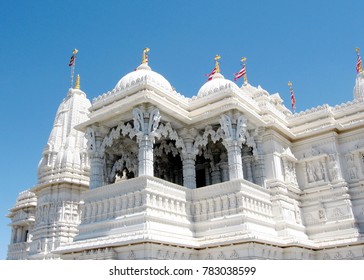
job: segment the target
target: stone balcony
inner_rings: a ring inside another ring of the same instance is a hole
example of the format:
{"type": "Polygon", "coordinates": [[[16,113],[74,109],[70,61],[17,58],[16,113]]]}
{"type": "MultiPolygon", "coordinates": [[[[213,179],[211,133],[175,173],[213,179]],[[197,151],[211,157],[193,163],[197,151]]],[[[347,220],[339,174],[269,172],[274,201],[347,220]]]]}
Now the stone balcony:
{"type": "Polygon", "coordinates": [[[10,260],[16,260],[27,259],[28,254],[30,246],[30,243],[28,242],[21,242],[19,243],[14,243],[9,245],[8,248],[8,252],[7,259],[10,260]]]}
{"type": "Polygon", "coordinates": [[[234,180],[195,189],[191,189],[149,176],[142,176],[90,190],[84,193],[84,201],[82,219],[79,229],[79,235],[75,237],[74,244],[62,246],[58,251],[62,253],[79,248],[88,249],[97,248],[101,246],[122,246],[137,242],[166,242],[170,244],[184,244],[194,248],[200,248],[207,244],[217,244],[260,236],[266,240],[276,240],[270,195],[269,190],[242,179],[234,180]]]}

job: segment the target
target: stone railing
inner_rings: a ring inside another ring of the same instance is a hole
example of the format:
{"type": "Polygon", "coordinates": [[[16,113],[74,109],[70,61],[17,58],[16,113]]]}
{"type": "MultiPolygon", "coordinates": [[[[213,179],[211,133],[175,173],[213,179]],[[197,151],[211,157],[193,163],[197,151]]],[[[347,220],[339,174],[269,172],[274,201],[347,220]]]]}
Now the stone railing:
{"type": "Polygon", "coordinates": [[[171,183],[152,177],[140,177],[109,185],[89,191],[84,198],[85,202],[83,207],[82,224],[87,224],[102,221],[133,214],[140,213],[144,211],[159,211],[159,217],[165,217],[186,220],[189,213],[189,204],[186,199],[186,189],[178,185],[171,183]],[[99,196],[103,197],[101,200],[99,196]]]}
{"type": "Polygon", "coordinates": [[[20,243],[14,243],[9,245],[8,248],[8,255],[7,259],[12,260],[17,260],[26,259],[28,254],[29,250],[30,243],[26,242],[22,242],[20,243]]]}
{"type": "Polygon", "coordinates": [[[193,190],[192,197],[193,212],[192,212],[196,222],[209,220],[235,214],[244,214],[258,216],[264,220],[270,220],[272,216],[272,206],[270,200],[270,193],[265,189],[250,182],[243,180],[235,180],[213,185],[198,189],[193,190]]]}

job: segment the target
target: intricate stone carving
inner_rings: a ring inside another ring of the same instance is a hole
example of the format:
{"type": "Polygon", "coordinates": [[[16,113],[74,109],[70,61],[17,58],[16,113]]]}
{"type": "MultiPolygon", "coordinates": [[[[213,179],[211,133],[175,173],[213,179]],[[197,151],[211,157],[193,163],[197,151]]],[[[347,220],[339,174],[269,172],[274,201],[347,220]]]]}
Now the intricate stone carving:
{"type": "Polygon", "coordinates": [[[320,221],[327,221],[326,212],[324,208],[322,208],[318,210],[318,217],[320,221]]]}
{"type": "Polygon", "coordinates": [[[340,174],[340,170],[339,165],[334,154],[330,154],[329,157],[328,167],[331,182],[332,181],[336,181],[341,178],[340,174]]]}
{"type": "Polygon", "coordinates": [[[354,155],[352,154],[347,154],[346,157],[347,164],[349,176],[350,179],[356,179],[358,178],[357,169],[354,159],[354,155]]]}
{"type": "Polygon", "coordinates": [[[334,259],[339,260],[343,259],[343,257],[340,252],[337,252],[334,257],[334,259]]]}
{"type": "Polygon", "coordinates": [[[136,258],[133,250],[130,250],[128,257],[128,260],[135,260],[136,258]]]}
{"type": "Polygon", "coordinates": [[[346,259],[355,259],[355,256],[351,250],[350,249],[346,256],[346,259]]]}
{"type": "Polygon", "coordinates": [[[226,258],[223,252],[221,251],[217,258],[217,259],[221,260],[225,260],[226,258]]]}
{"type": "Polygon", "coordinates": [[[237,250],[233,250],[233,251],[230,256],[230,259],[239,259],[239,254],[235,251],[237,250]]]}

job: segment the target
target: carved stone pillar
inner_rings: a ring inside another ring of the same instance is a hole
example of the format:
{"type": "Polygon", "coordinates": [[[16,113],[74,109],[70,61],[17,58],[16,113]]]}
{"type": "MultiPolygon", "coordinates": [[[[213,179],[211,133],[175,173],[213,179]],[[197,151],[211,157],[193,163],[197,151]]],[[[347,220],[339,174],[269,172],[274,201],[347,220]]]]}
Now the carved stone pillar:
{"type": "Polygon", "coordinates": [[[228,161],[226,153],[222,153],[220,156],[221,161],[220,161],[219,165],[221,172],[221,176],[222,182],[228,181],[229,179],[229,168],[228,161]]]}
{"type": "Polygon", "coordinates": [[[206,186],[211,185],[211,176],[210,176],[211,174],[209,164],[206,164],[205,167],[205,182],[206,186]]]}
{"type": "Polygon", "coordinates": [[[185,187],[192,188],[190,189],[196,188],[196,177],[195,164],[195,160],[190,158],[186,158],[188,159],[183,159],[183,184],[185,187]]]}
{"type": "Polygon", "coordinates": [[[134,108],[133,112],[134,118],[134,128],[137,133],[137,140],[139,148],[138,159],[138,176],[142,176],[145,175],[150,176],[154,176],[154,167],[153,148],[155,136],[155,132],[159,125],[160,118],[160,114],[158,109],[154,108],[145,108],[142,106],[138,108],[134,108]]]}
{"type": "Polygon", "coordinates": [[[246,175],[246,179],[251,182],[253,182],[252,164],[252,157],[250,156],[243,156],[242,160],[244,164],[245,168],[246,167],[245,169],[247,173],[246,175]]]}
{"type": "Polygon", "coordinates": [[[87,129],[86,137],[88,141],[87,145],[88,147],[88,152],[90,160],[90,190],[104,185],[104,156],[100,151],[103,140],[104,139],[105,131],[101,131],[101,128],[97,127],[87,129]]]}
{"type": "Polygon", "coordinates": [[[183,171],[183,186],[193,189],[196,188],[196,168],[195,163],[196,155],[196,151],[193,150],[193,145],[197,132],[195,129],[183,129],[183,130],[179,132],[179,133],[183,139],[184,144],[184,148],[182,148],[182,154],[181,152],[182,157],[183,171]]]}
{"type": "Polygon", "coordinates": [[[246,119],[242,116],[232,117],[228,115],[222,115],[220,122],[221,128],[223,132],[223,143],[226,148],[228,153],[229,175],[230,180],[239,179],[243,179],[243,170],[241,154],[241,150],[242,144],[246,142],[246,138],[247,128],[246,119]]]}
{"type": "Polygon", "coordinates": [[[239,144],[235,141],[229,140],[231,141],[225,141],[226,145],[224,146],[227,148],[228,154],[229,175],[230,180],[239,179],[243,179],[243,170],[241,154],[241,148],[239,144]]]}
{"type": "Polygon", "coordinates": [[[22,227],[18,227],[17,229],[16,242],[16,243],[20,243],[22,240],[22,230],[23,232],[22,227]]]}
{"type": "Polygon", "coordinates": [[[215,166],[215,169],[214,167],[211,173],[212,180],[212,184],[222,183],[221,182],[221,175],[220,170],[218,166],[215,166]]]}
{"type": "Polygon", "coordinates": [[[255,157],[254,171],[255,183],[261,186],[265,186],[265,175],[264,158],[262,145],[263,143],[263,138],[264,128],[260,127],[256,129],[256,135],[254,138],[256,146],[256,151],[255,153],[253,149],[253,153],[255,157]]]}
{"type": "Polygon", "coordinates": [[[139,176],[147,175],[150,176],[154,176],[153,155],[153,148],[154,138],[149,137],[145,135],[144,136],[139,138],[138,145],[139,145],[138,164],[138,172],[139,176]]]}

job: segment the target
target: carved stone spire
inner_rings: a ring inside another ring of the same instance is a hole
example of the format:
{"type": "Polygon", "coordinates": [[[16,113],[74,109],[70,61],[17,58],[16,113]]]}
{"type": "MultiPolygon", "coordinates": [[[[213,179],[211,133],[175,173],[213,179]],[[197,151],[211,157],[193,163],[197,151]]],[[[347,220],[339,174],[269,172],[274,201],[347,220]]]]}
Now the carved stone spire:
{"type": "Polygon", "coordinates": [[[88,178],[86,175],[89,170],[86,153],[86,143],[84,133],[76,130],[75,126],[87,120],[88,108],[92,105],[86,97],[85,93],[78,89],[70,89],[67,97],[63,100],[58,109],[50,136],[43,152],[43,156],[38,167],[38,184],[55,181],[56,177],[65,178],[67,172],[67,168],[73,167],[72,178],[77,177],[85,183],[83,184],[88,184],[88,178]]]}

